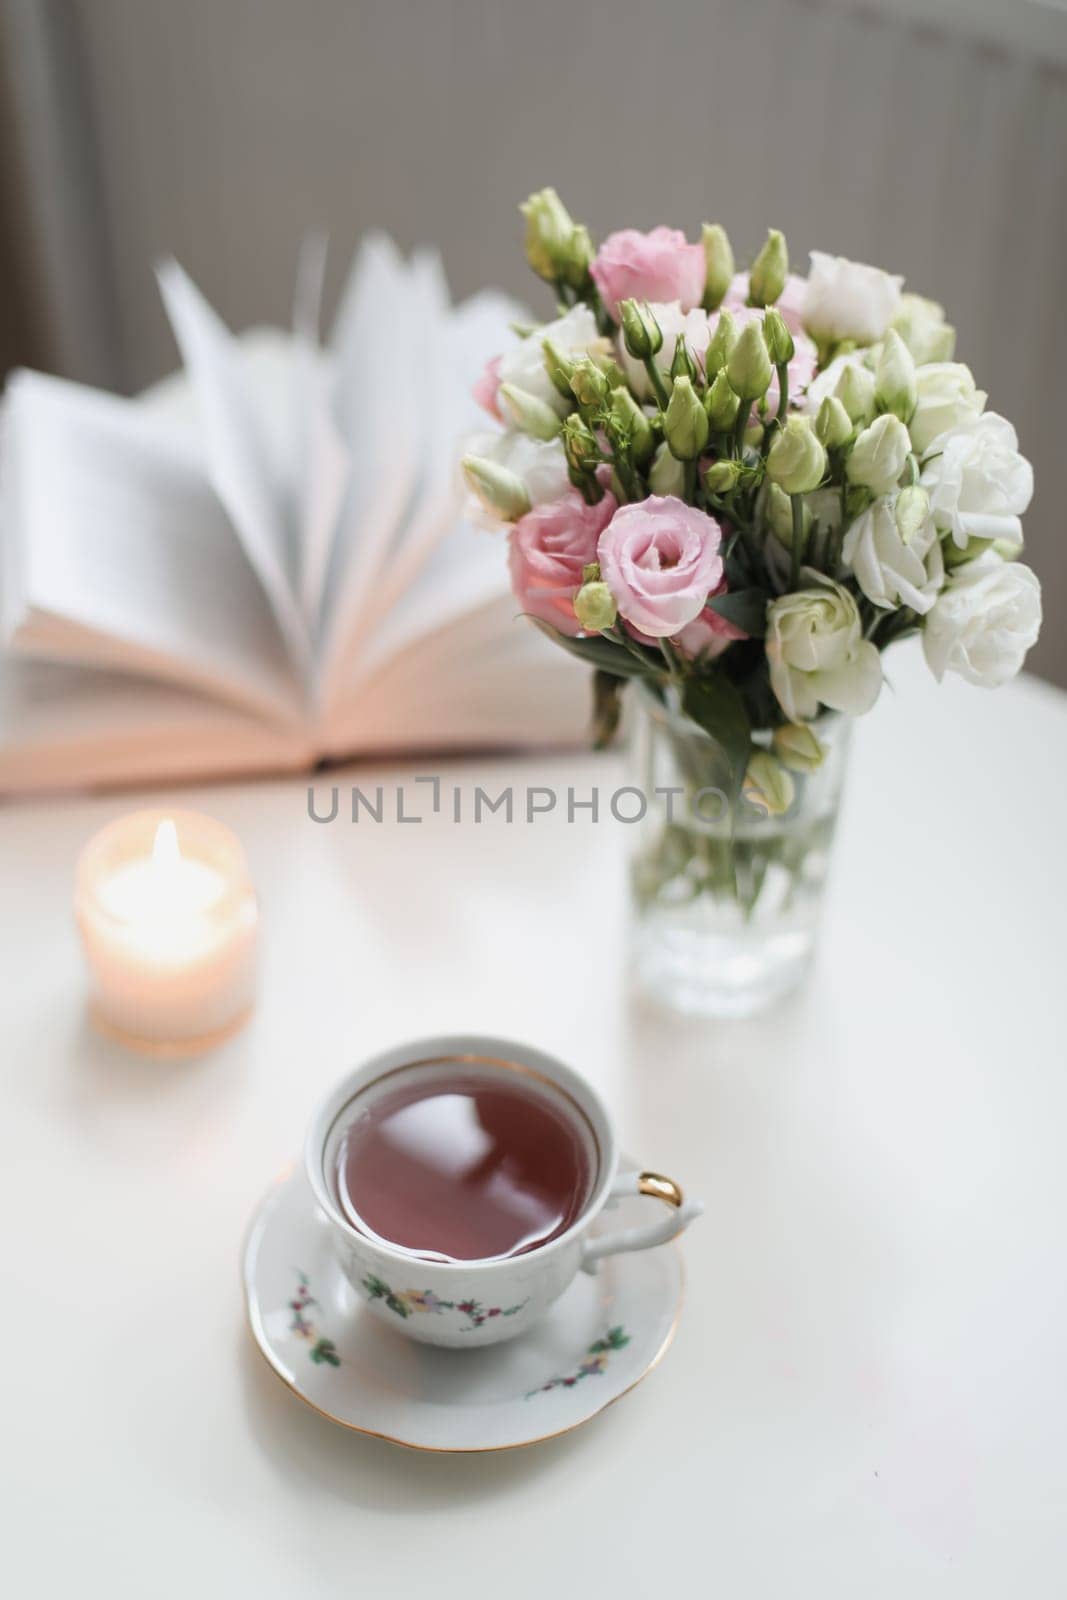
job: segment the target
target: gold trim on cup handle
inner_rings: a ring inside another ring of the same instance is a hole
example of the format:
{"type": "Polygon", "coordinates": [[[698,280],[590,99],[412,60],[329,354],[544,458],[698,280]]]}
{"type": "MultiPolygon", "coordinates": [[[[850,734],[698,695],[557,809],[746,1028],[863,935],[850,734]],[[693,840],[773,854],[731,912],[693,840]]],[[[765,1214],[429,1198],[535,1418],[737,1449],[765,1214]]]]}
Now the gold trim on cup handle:
{"type": "Polygon", "coordinates": [[[679,1185],[669,1178],[653,1172],[644,1172],[638,1175],[637,1186],[638,1192],[643,1195],[648,1195],[662,1200],[676,1208],[681,1208],[684,1202],[683,1193],[679,1185]]]}
{"type": "Polygon", "coordinates": [[[653,1171],[620,1173],[612,1187],[608,1202],[636,1195],[649,1196],[665,1203],[667,1212],[651,1223],[586,1239],[583,1250],[582,1270],[595,1274],[600,1259],[611,1254],[654,1247],[675,1238],[704,1210],[701,1202],[685,1201],[681,1187],[671,1179],[653,1171]]]}

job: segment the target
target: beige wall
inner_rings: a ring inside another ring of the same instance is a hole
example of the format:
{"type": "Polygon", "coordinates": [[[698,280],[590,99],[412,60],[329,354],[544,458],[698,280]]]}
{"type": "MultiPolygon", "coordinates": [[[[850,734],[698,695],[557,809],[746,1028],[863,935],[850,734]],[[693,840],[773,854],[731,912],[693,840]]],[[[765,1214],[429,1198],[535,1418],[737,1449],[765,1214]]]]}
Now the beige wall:
{"type": "Polygon", "coordinates": [[[629,0],[591,5],[565,0],[156,0],[5,0],[9,35],[18,49],[51,17],[46,57],[58,42],[65,64],[22,114],[46,119],[50,94],[66,103],[67,153],[32,148],[54,206],[49,226],[31,208],[19,246],[49,264],[47,289],[65,330],[54,364],[133,388],[169,369],[175,359],[150,272],[154,258],[173,250],[233,325],[287,316],[298,239],[312,226],[331,231],[333,291],[359,232],[382,225],[406,245],[438,241],[458,294],[489,281],[538,297],[521,264],[515,203],[530,189],[552,181],[593,228],[723,220],[741,251],[752,251],[769,223],[785,228],[797,261],[814,245],[881,262],[951,307],[962,351],[1036,463],[1039,488],[1028,522],[1031,558],[1045,582],[1048,621],[1032,665],[1067,685],[1067,642],[1061,630],[1067,551],[1058,487],[1067,342],[1061,285],[1067,253],[1067,16],[1032,0],[885,0],[870,10],[844,0],[629,0]],[[78,289],[77,247],[63,228],[66,203],[79,207],[95,312],[78,289]]]}

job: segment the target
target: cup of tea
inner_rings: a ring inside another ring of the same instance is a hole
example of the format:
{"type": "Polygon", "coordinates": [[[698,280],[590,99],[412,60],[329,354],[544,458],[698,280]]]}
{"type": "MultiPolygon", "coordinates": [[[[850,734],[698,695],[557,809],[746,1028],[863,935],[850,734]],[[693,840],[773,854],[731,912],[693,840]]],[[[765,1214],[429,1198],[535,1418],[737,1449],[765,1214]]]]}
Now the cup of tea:
{"type": "Polygon", "coordinates": [[[351,1072],[322,1102],[312,1120],[305,1147],[306,1170],[313,1194],[329,1225],[344,1273],[375,1314],[405,1334],[425,1343],[461,1349],[497,1343],[523,1332],[564,1292],[580,1269],[592,1273],[606,1255],[658,1246],[679,1234],[702,1210],[669,1178],[620,1166],[615,1136],[604,1105],[590,1085],[565,1064],[535,1049],[499,1038],[460,1036],[431,1039],[387,1050],[351,1072]],[[657,1202],[656,1213],[642,1226],[593,1234],[600,1213],[613,1200],[638,1193],[657,1202]]]}

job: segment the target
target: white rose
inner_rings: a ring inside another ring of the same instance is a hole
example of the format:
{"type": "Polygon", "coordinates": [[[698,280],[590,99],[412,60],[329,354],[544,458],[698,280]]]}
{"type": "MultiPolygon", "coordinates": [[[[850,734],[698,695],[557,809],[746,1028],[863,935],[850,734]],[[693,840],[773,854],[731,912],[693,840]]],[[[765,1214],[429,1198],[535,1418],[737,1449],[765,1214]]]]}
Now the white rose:
{"type": "Polygon", "coordinates": [[[843,401],[853,421],[870,418],[874,413],[875,380],[873,371],[867,365],[867,351],[838,355],[810,383],[801,402],[801,409],[813,416],[817,414],[825,398],[834,397],[843,401]],[[846,383],[846,372],[850,377],[846,383]]]}
{"type": "Polygon", "coordinates": [[[930,611],[944,582],[944,566],[942,552],[933,518],[928,516],[918,529],[905,539],[895,516],[895,500],[883,498],[873,504],[848,527],[842,547],[843,558],[850,566],[863,593],[877,606],[888,609],[906,606],[921,614],[930,611]]]}
{"type": "Polygon", "coordinates": [[[868,488],[876,495],[886,495],[896,486],[911,452],[911,443],[907,428],[895,415],[886,414],[878,417],[859,434],[846,463],[846,476],[850,482],[868,488]]]}
{"type": "MultiPolygon", "coordinates": [[[[653,303],[648,306],[663,335],[663,344],[654,358],[657,367],[665,374],[669,372],[674,356],[678,335],[684,335],[686,346],[695,362],[702,365],[711,335],[708,315],[698,308],[685,313],[679,301],[664,303],[653,303]]],[[[644,363],[633,358],[626,349],[624,341],[619,337],[619,359],[634,395],[641,401],[653,400],[653,392],[644,363]]]]}
{"type": "Polygon", "coordinates": [[[943,306],[938,303],[915,294],[906,293],[901,296],[900,308],[893,325],[909,349],[917,364],[932,363],[946,363],[951,361],[955,345],[955,329],[945,321],[943,306]]]}
{"type": "Polygon", "coordinates": [[[1040,583],[1032,570],[1022,564],[1005,562],[991,551],[961,567],[952,576],[927,617],[922,634],[925,659],[939,682],[946,671],[954,671],[971,683],[985,687],[997,687],[1018,674],[1026,653],[1038,638],[1042,617],[1040,583]]]}
{"type": "Polygon", "coordinates": [[[773,691],[791,722],[808,721],[816,716],[820,703],[855,716],[869,710],[877,698],[883,677],[877,648],[862,638],[861,622],[855,600],[847,590],[814,570],[804,569],[805,590],[781,596],[768,607],[766,648],[773,691]]]}
{"type": "Polygon", "coordinates": [[[594,315],[583,303],[570,309],[564,316],[538,328],[502,355],[499,374],[501,384],[508,384],[529,394],[549,405],[559,416],[566,416],[574,404],[560,395],[548,375],[544,360],[543,342],[547,337],[565,354],[583,354],[598,347],[599,338],[594,315]]]}
{"type": "MultiPolygon", "coordinates": [[[[532,506],[558,499],[569,489],[570,481],[562,444],[559,439],[544,442],[518,431],[475,434],[465,441],[465,454],[490,461],[516,475],[524,485],[532,506]]],[[[479,526],[495,530],[507,524],[493,506],[472,493],[467,498],[466,513],[471,521],[479,526]]]]}
{"type": "Polygon", "coordinates": [[[922,456],[939,435],[968,428],[983,412],[987,397],[985,392],[977,389],[973,375],[966,364],[943,362],[919,366],[916,370],[917,404],[909,424],[909,430],[916,454],[922,456]]]}
{"type": "Polygon", "coordinates": [[[903,278],[889,274],[875,267],[813,251],[803,311],[803,323],[815,337],[829,340],[852,339],[859,343],[870,344],[881,338],[899,313],[903,278]]]}
{"type": "Polygon", "coordinates": [[[939,530],[951,532],[954,543],[963,550],[971,538],[1022,540],[1020,516],[1028,507],[1033,491],[1033,473],[1029,462],[1018,452],[1016,431],[1008,421],[995,413],[985,413],[964,430],[946,434],[933,441],[919,481],[930,495],[932,512],[939,530]]]}

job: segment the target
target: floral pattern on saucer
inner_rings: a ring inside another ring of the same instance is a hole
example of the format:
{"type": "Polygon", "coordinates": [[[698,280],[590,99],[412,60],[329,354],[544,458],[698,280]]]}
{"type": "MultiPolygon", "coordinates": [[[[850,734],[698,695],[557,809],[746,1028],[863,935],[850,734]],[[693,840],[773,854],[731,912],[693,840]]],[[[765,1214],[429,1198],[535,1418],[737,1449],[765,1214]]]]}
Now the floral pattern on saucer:
{"type": "Polygon", "coordinates": [[[309,1344],[308,1356],[315,1365],[327,1364],[338,1368],[341,1363],[334,1343],[331,1339],[317,1334],[314,1322],[307,1314],[310,1309],[318,1306],[318,1301],[311,1295],[309,1279],[305,1273],[297,1272],[298,1286],[293,1297],[288,1303],[292,1316],[289,1326],[292,1334],[309,1344]]]}
{"type": "Polygon", "coordinates": [[[396,1290],[375,1274],[369,1274],[361,1282],[370,1300],[382,1299],[388,1308],[401,1318],[408,1318],[414,1313],[440,1314],[447,1311],[456,1311],[468,1320],[468,1328],[480,1327],[487,1319],[514,1316],[523,1309],[527,1301],[507,1307],[487,1307],[473,1298],[460,1301],[444,1300],[430,1290],[421,1291],[412,1289],[396,1290]]]}
{"type": "Polygon", "coordinates": [[[620,1325],[609,1328],[603,1338],[596,1340],[589,1347],[585,1358],[575,1372],[568,1375],[559,1375],[527,1392],[526,1398],[561,1387],[572,1388],[581,1380],[590,1376],[602,1375],[606,1369],[611,1352],[625,1347],[631,1340],[620,1325]]]}
{"type": "MultiPolygon", "coordinates": [[[[667,1247],[607,1257],[595,1278],[581,1273],[540,1319],[532,1319],[533,1304],[499,1331],[520,1331],[529,1318],[533,1326],[520,1337],[501,1341],[482,1360],[465,1362],[451,1351],[424,1344],[412,1349],[404,1335],[426,1327],[427,1308],[420,1325],[383,1306],[368,1314],[366,1289],[358,1286],[369,1265],[354,1274],[355,1296],[301,1168],[296,1169],[268,1189],[249,1227],[241,1262],[250,1334],[272,1370],[292,1394],[322,1416],[360,1434],[424,1450],[466,1453],[526,1446],[586,1424],[627,1393],[658,1363],[671,1341],[681,1306],[683,1275],[680,1251],[667,1247]],[[388,1338],[387,1321],[400,1337],[388,1338]]],[[[470,1312],[486,1316],[492,1304],[442,1310],[440,1328],[455,1330],[452,1346],[469,1346],[470,1312]]],[[[636,1226],[647,1220],[647,1201],[636,1196],[622,1200],[611,1225],[636,1226]]],[[[407,1309],[416,1318],[416,1304],[433,1305],[419,1287],[407,1309]]],[[[448,1287],[446,1297],[459,1301],[461,1293],[448,1287]]]]}

